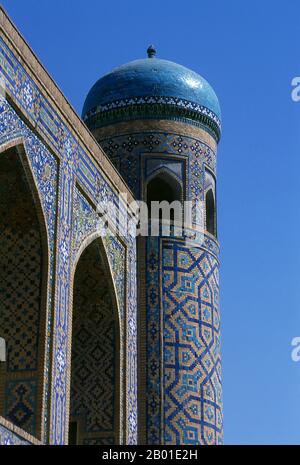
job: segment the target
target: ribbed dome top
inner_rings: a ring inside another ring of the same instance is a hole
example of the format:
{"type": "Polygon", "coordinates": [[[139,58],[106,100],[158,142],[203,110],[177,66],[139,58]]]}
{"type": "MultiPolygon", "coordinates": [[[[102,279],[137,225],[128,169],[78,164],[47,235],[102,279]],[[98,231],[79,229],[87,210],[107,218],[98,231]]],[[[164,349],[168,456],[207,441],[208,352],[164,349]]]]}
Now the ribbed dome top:
{"type": "Polygon", "coordinates": [[[171,116],[176,116],[176,107],[179,115],[193,119],[206,118],[220,130],[220,108],[217,96],[211,86],[203,77],[181,65],[166,60],[154,58],[155,49],[148,48],[149,58],[136,60],[123,65],[115,69],[98,80],[90,90],[85,101],[82,114],[83,118],[88,124],[96,115],[104,117],[105,113],[123,109],[123,113],[126,114],[125,109],[131,107],[148,108],[146,112],[149,116],[149,106],[154,105],[159,114],[159,107],[161,107],[164,117],[168,117],[168,110],[171,116]]]}

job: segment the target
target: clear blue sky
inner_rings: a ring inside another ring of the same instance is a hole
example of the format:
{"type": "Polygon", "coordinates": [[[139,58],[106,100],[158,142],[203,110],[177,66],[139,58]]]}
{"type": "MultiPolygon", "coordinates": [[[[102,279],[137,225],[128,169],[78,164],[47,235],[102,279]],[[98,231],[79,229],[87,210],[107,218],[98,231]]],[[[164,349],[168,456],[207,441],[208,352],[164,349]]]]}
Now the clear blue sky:
{"type": "Polygon", "coordinates": [[[159,57],[176,61],[200,73],[213,85],[220,99],[223,117],[223,136],[219,147],[218,180],[219,236],[222,248],[221,297],[225,443],[279,443],[300,443],[300,363],[292,362],[290,341],[295,336],[300,336],[300,202],[300,104],[291,100],[291,78],[300,75],[299,21],[300,15],[300,2],[296,0],[287,2],[272,0],[216,0],[212,2],[197,0],[167,0],[163,1],[123,0],[100,1],[84,0],[3,0],[2,4],[45,66],[79,114],[87,91],[98,78],[115,66],[146,55],[145,51],[150,42],[156,45],[159,57]]]}

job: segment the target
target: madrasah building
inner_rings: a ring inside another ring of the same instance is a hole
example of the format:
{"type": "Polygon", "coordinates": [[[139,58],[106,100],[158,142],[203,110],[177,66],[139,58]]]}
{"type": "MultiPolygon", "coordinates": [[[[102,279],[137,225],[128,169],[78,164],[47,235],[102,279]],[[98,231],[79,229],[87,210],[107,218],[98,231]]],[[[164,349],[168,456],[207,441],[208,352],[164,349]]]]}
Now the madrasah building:
{"type": "Polygon", "coordinates": [[[88,94],[83,106],[82,117],[78,116],[2,8],[0,9],[0,70],[1,91],[0,102],[0,444],[151,444],[178,445],[219,444],[223,442],[220,349],[219,283],[219,244],[217,238],[216,197],[216,154],[221,132],[220,107],[214,90],[200,75],[180,65],[157,57],[155,48],[150,46],[145,57],[118,67],[98,80],[88,94]],[[202,223],[192,207],[190,224],[180,235],[171,227],[168,235],[160,226],[158,235],[136,235],[138,224],[135,200],[143,200],[149,206],[154,202],[173,202],[200,201],[204,210],[202,223]],[[107,218],[104,235],[98,204],[109,206],[107,218]]]}

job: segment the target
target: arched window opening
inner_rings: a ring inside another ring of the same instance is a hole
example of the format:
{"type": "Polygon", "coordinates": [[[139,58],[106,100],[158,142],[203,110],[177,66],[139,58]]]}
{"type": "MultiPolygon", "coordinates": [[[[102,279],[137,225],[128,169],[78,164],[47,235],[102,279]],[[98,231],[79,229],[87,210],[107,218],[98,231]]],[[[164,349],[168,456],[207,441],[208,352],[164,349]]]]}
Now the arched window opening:
{"type": "Polygon", "coordinates": [[[168,182],[168,180],[163,178],[163,176],[158,176],[149,181],[148,185],[147,194],[147,198],[148,204],[152,201],[161,201],[165,200],[171,203],[172,201],[176,200],[180,200],[180,192],[174,188],[176,186],[171,186],[168,182]]]}
{"type": "Polygon", "coordinates": [[[46,236],[45,225],[38,220],[42,215],[36,191],[34,199],[28,180],[31,175],[28,167],[24,170],[20,157],[16,148],[12,148],[0,154],[0,339],[1,343],[0,370],[0,415],[13,424],[34,436],[40,438],[41,433],[42,395],[43,386],[44,356],[46,284],[47,277],[47,248],[42,239],[46,236]]]}
{"type": "Polygon", "coordinates": [[[151,220],[163,221],[167,224],[169,223],[173,224],[175,219],[181,226],[182,218],[182,189],[180,183],[172,176],[164,172],[159,174],[150,180],[147,185],[147,199],[148,215],[151,220]],[[162,202],[166,201],[170,204],[176,201],[177,205],[174,203],[176,209],[172,208],[164,210],[161,208],[158,210],[154,208],[152,202],[162,202]]]}
{"type": "Polygon", "coordinates": [[[215,202],[213,193],[212,189],[209,189],[205,196],[206,212],[206,231],[215,236],[216,236],[216,225],[215,202]]]}
{"type": "Polygon", "coordinates": [[[118,444],[119,438],[119,417],[120,413],[119,390],[119,357],[120,353],[118,315],[115,299],[112,289],[111,279],[106,270],[99,241],[95,239],[85,250],[82,254],[77,265],[74,281],[72,340],[70,416],[69,433],[69,444],[92,444],[99,445],[118,444]]]}

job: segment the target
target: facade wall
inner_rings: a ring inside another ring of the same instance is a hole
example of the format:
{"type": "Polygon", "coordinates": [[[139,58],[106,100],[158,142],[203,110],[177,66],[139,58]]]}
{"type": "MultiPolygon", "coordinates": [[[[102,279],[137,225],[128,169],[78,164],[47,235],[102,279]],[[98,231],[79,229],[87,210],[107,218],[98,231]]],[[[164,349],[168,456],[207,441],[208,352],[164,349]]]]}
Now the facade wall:
{"type": "MultiPolygon", "coordinates": [[[[124,222],[131,219],[124,200],[119,204],[118,191],[126,192],[127,188],[64,99],[25,43],[1,10],[0,71],[2,94],[0,101],[0,157],[9,146],[17,146],[19,150],[24,152],[39,198],[46,227],[49,268],[46,287],[47,303],[45,330],[45,362],[40,373],[44,382],[41,434],[41,443],[62,444],[67,443],[69,413],[71,345],[72,338],[71,329],[73,289],[73,279],[79,255],[89,243],[99,235],[97,208],[98,202],[112,200],[121,211],[124,222]],[[36,71],[34,75],[28,66],[36,71]],[[61,103],[58,109],[57,102],[61,103]]],[[[113,281],[113,286],[118,304],[118,315],[120,323],[120,380],[121,385],[120,412],[123,427],[119,439],[121,443],[135,443],[137,439],[137,393],[136,364],[137,351],[136,344],[136,242],[121,229],[120,237],[108,232],[102,240],[113,281]]],[[[0,443],[26,441],[37,444],[36,439],[0,417],[0,443]]]]}

